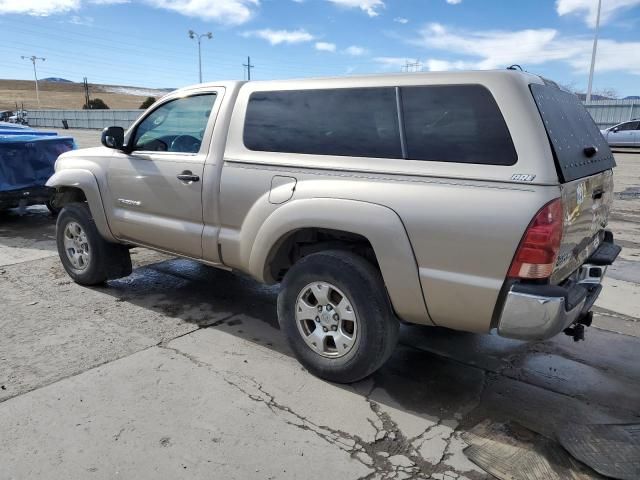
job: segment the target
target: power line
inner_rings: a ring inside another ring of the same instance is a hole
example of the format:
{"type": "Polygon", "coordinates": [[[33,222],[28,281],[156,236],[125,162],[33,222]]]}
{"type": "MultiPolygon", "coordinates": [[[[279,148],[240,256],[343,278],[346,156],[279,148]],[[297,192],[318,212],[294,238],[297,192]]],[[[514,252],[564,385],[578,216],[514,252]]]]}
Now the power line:
{"type": "MultiPolygon", "coordinates": [[[[129,54],[133,52],[138,51],[142,57],[149,60],[149,53],[157,54],[159,47],[163,53],[163,58],[170,57],[184,61],[185,57],[185,51],[173,49],[164,45],[160,47],[157,44],[152,47],[146,47],[138,43],[134,46],[132,46],[133,41],[122,41],[114,40],[107,43],[100,42],[96,42],[94,36],[76,32],[65,32],[64,35],[43,33],[42,31],[47,29],[38,27],[38,30],[18,29],[27,32],[58,39],[66,45],[69,45],[69,35],[75,35],[81,37],[91,39],[82,41],[83,46],[90,45],[103,48],[108,47],[112,50],[116,49],[129,54]],[[123,46],[122,48],[113,46],[118,44],[123,46]],[[167,52],[175,52],[173,55],[167,52]]],[[[273,59],[280,69],[287,69],[293,71],[300,71],[300,67],[299,63],[286,60],[275,56],[273,59]]],[[[209,51],[215,54],[219,64],[230,66],[235,62],[220,62],[219,58],[237,58],[235,55],[227,53],[223,50],[216,50],[215,48],[209,51]]],[[[336,66],[351,65],[372,65],[376,62],[368,61],[354,61],[352,59],[336,64],[336,66]]],[[[121,37],[126,39],[133,36],[128,33],[102,29],[116,33],[121,37]]],[[[306,71],[312,70],[315,63],[311,63],[305,66],[306,71]]],[[[15,28],[13,24],[8,28],[15,28]]],[[[35,48],[39,45],[31,45],[35,48]]],[[[18,43],[12,41],[12,44],[18,43]]]]}

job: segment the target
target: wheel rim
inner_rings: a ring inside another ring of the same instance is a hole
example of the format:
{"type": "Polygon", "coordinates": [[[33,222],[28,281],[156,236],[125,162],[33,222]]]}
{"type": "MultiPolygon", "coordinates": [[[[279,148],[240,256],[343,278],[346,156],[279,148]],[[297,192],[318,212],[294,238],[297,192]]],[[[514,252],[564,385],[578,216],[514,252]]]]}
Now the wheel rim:
{"type": "Polygon", "coordinates": [[[80,271],[85,270],[89,266],[91,259],[91,255],[90,246],[85,232],[81,226],[76,222],[70,222],[64,227],[63,237],[65,253],[73,268],[80,271]]]}
{"type": "Polygon", "coordinates": [[[358,323],[354,308],[346,295],[335,286],[327,282],[314,282],[303,288],[297,298],[295,309],[296,324],[301,335],[307,345],[316,353],[324,357],[339,358],[348,354],[354,347],[358,332],[358,323]]]}

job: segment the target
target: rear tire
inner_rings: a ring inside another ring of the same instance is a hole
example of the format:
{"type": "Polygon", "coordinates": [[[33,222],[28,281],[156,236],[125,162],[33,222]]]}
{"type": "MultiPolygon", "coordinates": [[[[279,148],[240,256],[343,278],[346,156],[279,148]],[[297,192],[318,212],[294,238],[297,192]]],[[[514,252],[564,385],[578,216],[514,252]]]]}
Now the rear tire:
{"type": "Polygon", "coordinates": [[[96,285],[101,284],[108,279],[114,279],[129,275],[132,270],[131,260],[127,247],[106,241],[97,230],[89,208],[86,203],[71,203],[64,206],[58,216],[56,227],[56,236],[58,252],[63,266],[70,277],[77,283],[84,285],[96,285]]]}
{"type": "Polygon", "coordinates": [[[364,259],[354,254],[339,250],[330,250],[306,256],[293,265],[284,278],[278,300],[278,317],[281,328],[298,360],[314,375],[338,383],[350,383],[363,379],[381,367],[393,352],[398,338],[399,322],[393,313],[380,272],[364,259]]]}

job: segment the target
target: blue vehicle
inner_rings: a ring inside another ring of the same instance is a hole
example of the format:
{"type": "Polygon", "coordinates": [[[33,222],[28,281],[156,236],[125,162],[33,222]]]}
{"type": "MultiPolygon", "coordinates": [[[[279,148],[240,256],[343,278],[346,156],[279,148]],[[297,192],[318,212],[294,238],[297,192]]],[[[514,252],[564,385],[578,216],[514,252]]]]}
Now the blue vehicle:
{"type": "Polygon", "coordinates": [[[73,137],[59,136],[54,132],[38,131],[20,125],[1,122],[0,127],[0,210],[39,204],[45,204],[53,214],[58,212],[52,201],[54,190],[45,186],[46,181],[54,172],[54,165],[57,158],[60,154],[76,148],[73,137]]]}

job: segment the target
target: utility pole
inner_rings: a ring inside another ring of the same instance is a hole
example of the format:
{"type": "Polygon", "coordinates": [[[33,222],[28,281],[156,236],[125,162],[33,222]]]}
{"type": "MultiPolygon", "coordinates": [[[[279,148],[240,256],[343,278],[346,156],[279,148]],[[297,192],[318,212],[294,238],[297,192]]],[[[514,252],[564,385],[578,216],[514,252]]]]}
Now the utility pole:
{"type": "Polygon", "coordinates": [[[421,64],[419,60],[417,60],[414,62],[409,62],[409,60],[405,60],[405,66],[402,67],[402,71],[409,73],[410,72],[417,72],[421,71],[421,64]]]}
{"type": "Polygon", "coordinates": [[[198,50],[199,72],[199,83],[202,83],[202,72],[201,51],[201,38],[205,37],[212,40],[212,33],[208,32],[204,34],[198,34],[192,30],[189,30],[188,34],[190,39],[196,39],[198,43],[198,50]]]}
{"type": "Polygon", "coordinates": [[[249,55],[247,58],[247,64],[242,64],[244,65],[242,66],[247,68],[247,80],[250,81],[251,79],[251,68],[254,68],[255,66],[251,64],[250,57],[249,55]]]}
{"type": "Polygon", "coordinates": [[[586,102],[590,102],[591,100],[593,80],[597,49],[598,38],[599,34],[600,19],[601,11],[602,0],[598,0],[597,16],[596,21],[595,31],[590,70],[586,98],[586,102]]]}
{"type": "Polygon", "coordinates": [[[85,94],[85,108],[88,109],[90,108],[90,99],[88,82],[87,77],[83,77],[83,83],[85,94]]]}
{"type": "Polygon", "coordinates": [[[41,57],[33,56],[27,57],[29,56],[21,56],[22,59],[31,61],[33,65],[35,82],[36,92],[38,107],[40,107],[39,93],[38,82],[36,67],[36,61],[38,60],[45,61],[46,59],[41,57]]]}

